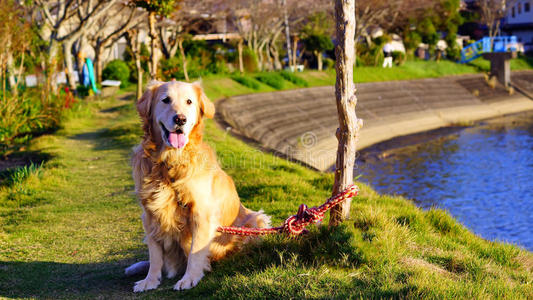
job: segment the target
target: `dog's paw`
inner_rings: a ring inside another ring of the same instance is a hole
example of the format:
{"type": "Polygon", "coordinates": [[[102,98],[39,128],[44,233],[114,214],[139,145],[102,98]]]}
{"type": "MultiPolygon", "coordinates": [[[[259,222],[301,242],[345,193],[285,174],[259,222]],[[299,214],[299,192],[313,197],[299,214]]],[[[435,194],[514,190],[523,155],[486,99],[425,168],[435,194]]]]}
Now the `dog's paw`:
{"type": "Polygon", "coordinates": [[[147,278],[146,279],[136,282],[134,287],[133,290],[135,292],[142,292],[148,290],[154,289],[158,287],[160,283],[159,279],[147,278]]]}
{"type": "Polygon", "coordinates": [[[196,276],[192,276],[189,274],[185,274],[182,279],[177,282],[174,286],[174,290],[185,290],[190,289],[198,284],[199,281],[203,278],[204,274],[202,273],[196,276]]]}

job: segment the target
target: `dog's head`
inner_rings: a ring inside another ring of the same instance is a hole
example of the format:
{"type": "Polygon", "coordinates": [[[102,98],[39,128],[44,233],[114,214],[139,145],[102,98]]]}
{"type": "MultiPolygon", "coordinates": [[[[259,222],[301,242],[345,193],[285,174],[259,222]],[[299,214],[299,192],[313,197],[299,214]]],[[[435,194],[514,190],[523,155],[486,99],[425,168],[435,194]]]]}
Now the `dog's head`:
{"type": "Polygon", "coordinates": [[[156,82],[149,85],[148,89],[138,101],[137,106],[139,114],[145,123],[145,130],[151,137],[156,144],[166,147],[180,149],[184,148],[189,142],[191,136],[195,131],[199,131],[203,116],[210,118],[214,117],[215,108],[212,102],[208,99],[199,83],[187,83],[174,80],[170,82],[156,82]]]}

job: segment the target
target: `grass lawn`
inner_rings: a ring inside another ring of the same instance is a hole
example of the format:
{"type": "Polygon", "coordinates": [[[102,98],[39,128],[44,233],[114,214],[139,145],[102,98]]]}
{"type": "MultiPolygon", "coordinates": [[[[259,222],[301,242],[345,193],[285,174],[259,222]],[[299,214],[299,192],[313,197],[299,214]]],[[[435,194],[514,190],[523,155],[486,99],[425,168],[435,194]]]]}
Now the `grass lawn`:
{"type": "MultiPolygon", "coordinates": [[[[351,217],[343,226],[333,230],[323,227],[313,227],[310,234],[302,238],[292,239],[282,236],[269,237],[237,254],[216,264],[195,289],[183,292],[172,291],[172,287],[178,279],[163,279],[160,289],[139,294],[132,293],[133,283],[143,277],[128,278],[123,275],[124,268],[130,264],[148,257],[146,246],[142,243],[143,233],[140,218],[141,211],[134,196],[129,157],[131,147],[141,139],[140,124],[131,100],[106,99],[80,105],[68,115],[61,130],[54,134],[37,137],[27,149],[51,157],[43,165],[28,171],[2,172],[5,178],[0,185],[0,297],[31,298],[114,298],[217,298],[221,299],[288,298],[456,298],[533,298],[533,254],[513,246],[484,240],[474,235],[442,210],[421,211],[411,202],[399,197],[379,195],[367,186],[360,184],[361,194],[353,201],[351,217]]],[[[303,201],[311,206],[322,202],[329,196],[333,181],[332,174],[319,173],[253,148],[228,134],[212,121],[207,121],[206,138],[215,149],[224,168],[234,179],[243,203],[251,209],[263,209],[272,216],[275,226],[295,211],[303,201]]],[[[213,100],[224,94],[248,92],[232,81],[220,87],[214,85],[220,78],[207,78],[203,80],[209,95],[213,100]]],[[[322,82],[314,72],[306,72],[306,78],[317,77],[316,82],[322,82]]]]}
{"type": "MultiPolygon", "coordinates": [[[[356,67],[354,70],[354,78],[355,82],[359,83],[381,81],[404,80],[455,75],[470,74],[489,71],[490,67],[489,61],[482,58],[479,58],[468,64],[459,64],[445,60],[439,62],[418,60],[414,61],[408,61],[401,66],[396,66],[392,68],[370,67],[356,67]]],[[[255,90],[242,85],[225,75],[209,75],[202,79],[207,92],[215,99],[237,95],[250,93],[275,91],[276,89],[258,81],[259,89],[255,90]]],[[[335,73],[334,69],[320,71],[309,70],[299,73],[295,73],[295,75],[307,81],[310,86],[335,85],[335,73]]],[[[522,57],[511,60],[511,70],[520,70],[533,69],[533,58],[527,57],[522,57]]],[[[299,87],[287,81],[285,81],[284,89],[298,88],[299,87]]],[[[253,78],[256,74],[246,74],[249,78],[253,78]]]]}

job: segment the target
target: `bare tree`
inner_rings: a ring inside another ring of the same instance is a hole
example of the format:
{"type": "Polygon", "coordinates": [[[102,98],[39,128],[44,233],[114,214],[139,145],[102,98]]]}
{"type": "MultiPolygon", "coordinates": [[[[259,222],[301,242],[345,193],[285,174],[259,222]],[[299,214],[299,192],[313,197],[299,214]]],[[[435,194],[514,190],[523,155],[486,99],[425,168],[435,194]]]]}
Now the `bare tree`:
{"type": "Polygon", "coordinates": [[[23,69],[25,54],[29,47],[29,41],[31,40],[30,33],[29,24],[23,22],[26,12],[23,7],[13,2],[3,3],[4,4],[0,13],[0,75],[2,94],[5,101],[6,95],[6,81],[8,81],[11,93],[16,96],[18,93],[18,83],[20,81],[23,69]],[[16,59],[20,59],[20,64],[18,67],[14,64],[16,59]]]}
{"type": "Polygon", "coordinates": [[[493,38],[499,33],[500,29],[501,20],[505,17],[509,10],[516,4],[517,0],[479,0],[477,3],[479,10],[482,23],[487,26],[489,37],[493,38]]]}
{"type": "MultiPolygon", "coordinates": [[[[340,126],[339,127],[336,134],[339,142],[338,146],[334,186],[333,191],[334,195],[348,188],[353,182],[353,177],[356,147],[356,142],[359,129],[362,125],[362,121],[358,120],[355,111],[356,102],[355,89],[353,79],[353,67],[355,60],[355,45],[354,40],[356,24],[355,15],[354,0],[335,0],[336,29],[336,37],[337,41],[336,52],[336,100],[340,126]]],[[[336,226],[349,216],[351,199],[347,199],[346,201],[331,209],[330,220],[330,226],[336,226]]]]}
{"type": "MultiPolygon", "coordinates": [[[[355,32],[355,40],[358,41],[360,37],[367,37],[367,32],[370,26],[380,26],[387,29],[392,23],[393,25],[395,19],[401,11],[400,8],[404,0],[368,0],[366,1],[356,1],[355,6],[355,14],[357,21],[355,32]]],[[[417,2],[423,2],[422,0],[417,2]]]]}
{"type": "Polygon", "coordinates": [[[140,23],[143,18],[146,18],[146,13],[143,11],[131,6],[125,5],[122,3],[118,3],[110,9],[109,13],[100,18],[95,24],[95,28],[93,28],[87,36],[88,43],[93,47],[95,53],[94,60],[95,70],[97,81],[101,82],[102,78],[103,62],[102,54],[105,49],[113,45],[131,28],[140,23]]]}
{"type": "Polygon", "coordinates": [[[127,31],[125,35],[134,58],[135,62],[136,69],[137,75],[137,80],[136,99],[138,99],[142,96],[143,90],[142,91],[143,79],[143,69],[141,63],[141,43],[139,35],[140,26],[138,25],[132,28],[127,31]]]}
{"type": "MultiPolygon", "coordinates": [[[[230,2],[229,16],[240,35],[247,44],[248,48],[252,50],[255,54],[256,62],[260,70],[267,69],[281,69],[280,52],[279,48],[282,43],[280,39],[285,28],[286,20],[291,28],[296,28],[298,24],[304,20],[306,16],[319,9],[324,1],[322,0],[312,1],[308,0],[304,1],[290,0],[283,2],[278,0],[274,1],[248,0],[236,0],[230,2]]],[[[239,50],[239,60],[242,61],[242,54],[239,50]]]]}
{"type": "Polygon", "coordinates": [[[187,58],[183,44],[184,40],[189,39],[189,33],[196,27],[196,21],[206,15],[213,19],[217,17],[215,14],[223,10],[218,9],[218,5],[221,0],[206,0],[202,1],[190,0],[182,0],[171,14],[157,25],[163,54],[168,59],[174,56],[179,51],[182,62],[182,67],[184,75],[186,81],[189,81],[187,69],[187,58]]]}
{"type": "Polygon", "coordinates": [[[100,17],[109,12],[109,9],[119,0],[92,0],[86,1],[76,0],[62,0],[58,1],[48,0],[35,0],[36,3],[39,7],[43,17],[44,22],[50,32],[48,39],[49,41],[49,55],[54,56],[59,43],[62,43],[65,62],[67,70],[67,78],[70,89],[75,90],[76,86],[74,79],[74,71],[72,57],[72,48],[74,43],[81,37],[86,34],[89,29],[93,27],[100,17]]]}
{"type": "Polygon", "coordinates": [[[160,19],[166,17],[175,10],[179,0],[160,0],[156,1],[148,0],[131,0],[136,6],[144,8],[147,12],[148,20],[148,32],[150,39],[150,75],[152,79],[156,79],[159,60],[158,49],[159,44],[160,46],[160,40],[158,36],[156,26],[158,18],[160,19]]]}

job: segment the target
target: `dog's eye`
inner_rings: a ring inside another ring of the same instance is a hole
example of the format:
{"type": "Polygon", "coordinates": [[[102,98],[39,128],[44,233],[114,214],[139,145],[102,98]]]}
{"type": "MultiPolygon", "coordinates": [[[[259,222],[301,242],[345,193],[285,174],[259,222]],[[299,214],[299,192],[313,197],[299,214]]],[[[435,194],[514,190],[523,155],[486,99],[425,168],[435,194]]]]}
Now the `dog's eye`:
{"type": "Polygon", "coordinates": [[[189,105],[192,104],[192,100],[188,99],[187,99],[186,103],[189,105]]]}
{"type": "Polygon", "coordinates": [[[170,98],[168,97],[165,98],[161,101],[166,104],[170,103],[170,98]]]}

